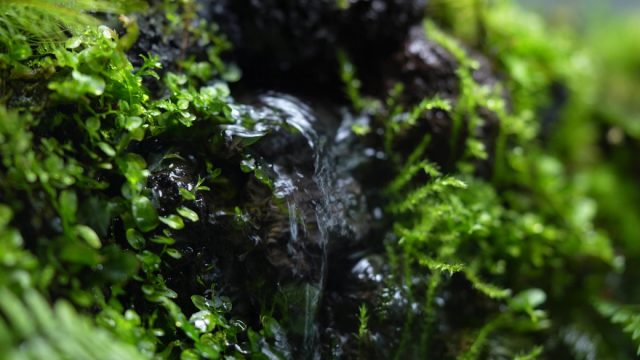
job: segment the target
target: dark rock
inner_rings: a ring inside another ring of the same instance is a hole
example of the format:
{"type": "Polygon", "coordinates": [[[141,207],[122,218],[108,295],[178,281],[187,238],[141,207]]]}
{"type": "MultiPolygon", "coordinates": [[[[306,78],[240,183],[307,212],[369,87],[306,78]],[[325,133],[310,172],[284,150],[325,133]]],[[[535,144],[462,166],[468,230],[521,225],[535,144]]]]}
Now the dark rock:
{"type": "MultiPolygon", "coordinates": [[[[338,165],[351,155],[334,146],[340,122],[328,111],[316,111],[296,98],[278,93],[249,97],[244,104],[233,104],[232,114],[239,120],[235,123],[222,125],[208,136],[221,139],[225,150],[212,153],[208,142],[201,139],[183,142],[177,134],[139,146],[139,151],[147,154],[151,174],[148,179],[148,187],[155,205],[161,215],[173,214],[182,205],[195,211],[203,221],[193,223],[187,222],[184,229],[172,234],[183,257],[173,262],[165,277],[170,287],[180,294],[204,293],[215,283],[217,293],[228,296],[234,305],[234,314],[257,325],[262,307],[267,303],[282,304],[283,322],[289,330],[293,352],[306,351],[316,343],[318,334],[316,317],[326,279],[327,257],[338,251],[359,246],[369,231],[369,217],[365,199],[358,181],[346,172],[337,173],[338,165]],[[196,192],[196,200],[185,200],[178,189],[194,190],[199,178],[206,178],[205,161],[209,161],[224,170],[211,192],[196,192]],[[230,200],[219,194],[236,194],[230,200]]],[[[188,306],[188,299],[182,299],[181,305],[188,306]]]]}
{"type": "MultiPolygon", "coordinates": [[[[404,90],[400,97],[400,103],[408,110],[426,98],[440,97],[449,101],[455,106],[461,94],[460,81],[457,71],[459,64],[452,54],[436,42],[428,38],[422,25],[410,29],[410,34],[403,46],[387,63],[384,70],[382,90],[375,90],[381,93],[388,93],[398,84],[402,84],[404,90]]],[[[482,120],[482,124],[473,130],[468,127],[468,114],[462,117],[458,135],[454,137],[454,121],[452,113],[436,109],[424,112],[415,128],[399,135],[397,151],[401,154],[407,154],[419,144],[427,133],[432,136],[427,151],[427,158],[439,164],[446,171],[452,171],[456,163],[464,155],[466,138],[473,136],[483,143],[489,156],[485,161],[476,161],[477,174],[486,177],[491,175],[495,147],[500,125],[497,115],[485,108],[479,107],[474,109],[482,120]]],[[[464,50],[478,63],[478,67],[472,71],[471,76],[479,86],[493,87],[497,80],[487,59],[469,49],[464,50]]],[[[381,85],[374,85],[374,90],[381,85]]]]}
{"type": "Polygon", "coordinates": [[[163,160],[158,166],[158,171],[153,171],[148,179],[148,186],[151,190],[153,200],[156,207],[162,215],[166,215],[174,213],[183,200],[178,189],[182,188],[192,192],[195,188],[198,180],[198,174],[194,165],[189,163],[188,160],[177,158],[171,158],[163,160]]]}
{"type": "Polygon", "coordinates": [[[416,104],[426,97],[432,97],[436,95],[450,99],[456,98],[459,94],[459,80],[456,74],[458,64],[455,58],[445,49],[441,45],[426,37],[425,30],[421,25],[411,28],[408,38],[400,50],[394,54],[385,71],[385,89],[387,93],[397,84],[404,85],[403,100],[409,104],[416,104]]]}
{"type": "Polygon", "coordinates": [[[129,51],[129,58],[133,65],[137,67],[141,66],[143,61],[140,55],[144,55],[151,54],[159,56],[159,60],[165,70],[174,68],[181,55],[184,55],[184,43],[186,34],[181,30],[172,30],[169,21],[162,10],[157,7],[152,7],[150,11],[144,14],[140,14],[135,18],[139,27],[139,35],[137,40],[133,46],[129,51]]]}
{"type": "Polygon", "coordinates": [[[389,56],[403,41],[409,27],[421,20],[426,0],[397,0],[393,1],[367,0],[350,1],[347,9],[340,9],[336,0],[303,0],[293,1],[271,0],[262,1],[246,0],[226,0],[207,5],[208,1],[203,3],[213,21],[217,23],[235,46],[233,56],[244,72],[244,82],[256,87],[275,89],[294,90],[300,93],[322,94],[326,97],[338,93],[334,91],[340,87],[336,54],[337,48],[343,48],[359,62],[363,60],[361,65],[375,64],[389,56]]]}
{"type": "Polygon", "coordinates": [[[321,320],[325,330],[323,340],[323,352],[327,357],[330,353],[340,358],[390,358],[398,346],[408,313],[420,308],[410,300],[405,289],[394,285],[389,264],[384,256],[375,254],[358,257],[348,262],[352,264],[350,269],[330,269],[330,272],[340,272],[335,274],[342,278],[330,280],[327,287],[321,320]],[[366,332],[360,338],[358,313],[363,305],[367,308],[368,319],[366,332]],[[332,343],[336,348],[330,348],[332,343]]]}

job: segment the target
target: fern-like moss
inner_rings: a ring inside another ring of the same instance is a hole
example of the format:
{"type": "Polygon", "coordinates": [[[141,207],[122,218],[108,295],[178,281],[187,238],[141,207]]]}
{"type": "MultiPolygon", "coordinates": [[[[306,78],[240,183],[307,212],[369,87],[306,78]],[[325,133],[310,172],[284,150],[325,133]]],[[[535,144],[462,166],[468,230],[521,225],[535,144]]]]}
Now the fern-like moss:
{"type": "Polygon", "coordinates": [[[91,14],[102,13],[125,13],[144,9],[144,3],[136,0],[132,1],[77,0],[68,1],[54,0],[1,0],[0,5],[0,38],[1,42],[10,41],[12,37],[23,37],[32,44],[44,44],[51,41],[64,39],[68,37],[69,32],[76,33],[82,30],[86,26],[91,25],[96,26],[100,22],[91,14]]]}
{"type": "Polygon", "coordinates": [[[27,289],[21,298],[6,288],[0,288],[0,312],[7,320],[0,319],[0,343],[3,349],[3,359],[11,360],[41,358],[64,359],[147,359],[133,345],[117,340],[114,335],[102,328],[95,325],[89,317],[77,313],[72,305],[64,300],[58,300],[52,308],[46,299],[33,289],[27,289]]]}
{"type": "Polygon", "coordinates": [[[614,323],[620,326],[624,331],[624,332],[629,334],[632,340],[638,346],[637,351],[637,355],[640,356],[640,313],[636,307],[624,306],[606,301],[599,301],[596,305],[599,312],[608,318],[614,323]]]}

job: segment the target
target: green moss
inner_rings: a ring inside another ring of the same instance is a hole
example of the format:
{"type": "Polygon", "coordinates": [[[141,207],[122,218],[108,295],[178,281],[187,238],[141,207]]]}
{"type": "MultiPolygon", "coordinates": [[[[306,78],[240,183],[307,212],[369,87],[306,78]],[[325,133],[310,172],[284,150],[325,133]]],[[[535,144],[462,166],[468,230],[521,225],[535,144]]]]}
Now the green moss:
{"type": "Polygon", "coordinates": [[[637,355],[640,355],[640,315],[635,307],[623,306],[604,301],[602,301],[596,304],[601,314],[611,319],[612,322],[618,324],[623,327],[624,331],[629,334],[638,347],[637,351],[637,355]]]}
{"type": "MultiPolygon", "coordinates": [[[[476,110],[483,108],[493,111],[501,121],[494,166],[496,172],[492,184],[469,176],[467,160],[487,157],[482,147],[474,146],[472,136],[467,141],[467,156],[461,159],[459,174],[443,174],[423,154],[429,141],[428,137],[415,149],[387,189],[391,202],[387,210],[399,219],[394,226],[396,238],[390,246],[395,261],[404,264],[398,282],[409,287],[410,298],[425,304],[422,312],[428,320],[439,317],[432,301],[455,273],[462,273],[473,288],[488,297],[509,305],[476,329],[475,341],[466,349],[459,349],[459,358],[476,358],[494,350],[484,349],[487,337],[497,331],[511,334],[539,332],[555,338],[574,323],[590,332],[597,332],[597,326],[589,325],[600,321],[589,299],[611,287],[608,277],[621,275],[622,258],[614,250],[614,243],[623,246],[623,253],[633,253],[634,245],[624,243],[633,235],[607,237],[609,229],[598,228],[597,219],[608,213],[598,214],[593,194],[606,205],[608,201],[585,186],[585,179],[598,179],[595,173],[586,173],[566,165],[565,154],[547,151],[540,135],[540,114],[556,100],[552,88],[565,86],[570,95],[557,127],[588,128],[595,119],[579,119],[577,114],[599,111],[593,97],[597,81],[593,74],[592,60],[572,34],[548,31],[540,19],[522,12],[505,1],[484,10],[477,18],[481,21],[481,42],[476,32],[454,24],[467,21],[465,13],[449,14],[444,24],[491,55],[496,67],[505,74],[504,80],[492,88],[482,87],[473,80],[471,73],[477,66],[460,43],[433,23],[426,23],[427,34],[451,53],[461,65],[457,72],[461,87],[460,96],[453,106],[439,107],[451,113],[455,130],[466,122],[472,135],[481,122],[476,110]],[[594,270],[576,270],[576,265],[591,262],[594,270]],[[571,287],[585,277],[589,277],[588,286],[581,288],[571,287]],[[572,315],[562,314],[567,301],[573,304],[572,315]],[[500,89],[508,89],[510,96],[508,104],[502,97],[500,89]],[[526,302],[532,293],[543,301],[526,302]],[[424,296],[419,291],[426,286],[429,290],[424,296]],[[420,278],[430,279],[427,286],[420,278]]],[[[429,342],[439,335],[428,325],[421,325],[413,332],[406,330],[400,346],[400,353],[428,356],[429,342]]],[[[546,352],[558,351],[526,342],[508,350],[514,357],[535,358],[546,352]]],[[[554,142],[582,149],[593,145],[594,140],[572,138],[568,132],[565,138],[554,137],[554,142]]],[[[619,352],[599,343],[594,350],[601,356],[621,356],[619,352]]],[[[617,222],[623,227],[636,211],[624,207],[618,214],[627,221],[617,222]]],[[[396,132],[386,127],[387,144],[392,143],[396,132]]],[[[628,188],[615,193],[630,196],[636,192],[628,188]]],[[[440,2],[433,7],[442,11],[446,3],[440,2]]],[[[617,102],[612,108],[627,108],[617,102]]],[[[407,323],[416,322],[408,313],[407,323]]]]}

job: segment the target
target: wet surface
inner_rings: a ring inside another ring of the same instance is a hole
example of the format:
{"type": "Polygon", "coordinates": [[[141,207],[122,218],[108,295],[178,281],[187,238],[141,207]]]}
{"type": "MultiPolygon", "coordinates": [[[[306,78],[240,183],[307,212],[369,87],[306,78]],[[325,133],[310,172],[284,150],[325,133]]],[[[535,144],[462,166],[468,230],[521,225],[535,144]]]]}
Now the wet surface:
{"type": "Polygon", "coordinates": [[[362,241],[368,233],[370,216],[365,197],[357,180],[337,165],[351,158],[335,146],[340,119],[330,110],[318,116],[307,104],[291,96],[276,92],[244,98],[245,103],[234,104],[232,112],[237,123],[225,125],[207,135],[222,140],[225,151],[216,151],[217,157],[224,153],[224,158],[213,158],[203,138],[188,144],[172,139],[158,139],[156,144],[144,144],[152,172],[148,182],[154,204],[162,216],[174,213],[178,207],[185,206],[195,211],[204,222],[189,224],[181,231],[172,235],[178,239],[177,247],[185,256],[175,262],[172,274],[165,274],[171,287],[179,293],[190,294],[207,289],[215,283],[234,305],[234,313],[241,318],[257,320],[263,304],[275,302],[285,304],[280,307],[294,352],[317,353],[319,338],[317,315],[326,284],[327,269],[331,266],[328,259],[333,253],[357,246],[363,246],[362,241]],[[227,181],[211,192],[197,192],[195,200],[184,200],[179,189],[194,190],[199,179],[207,176],[205,158],[220,167],[227,181]],[[240,149],[244,140],[252,144],[244,150],[240,149]],[[240,202],[240,206],[232,208],[228,205],[240,202]],[[154,151],[163,149],[160,156],[154,151]]]}
{"type": "MultiPolygon", "coordinates": [[[[455,103],[460,91],[454,56],[426,36],[419,23],[425,4],[419,0],[355,0],[345,9],[338,8],[335,1],[201,1],[199,15],[216,22],[235,46],[229,57],[243,69],[243,79],[232,90],[236,98],[231,103],[233,123],[191,132],[200,135],[184,139],[177,135],[141,145],[152,171],[148,185],[160,215],[172,214],[179,206],[187,206],[207,221],[190,224],[174,236],[179,240],[176,246],[184,255],[165,276],[169,286],[179,294],[209,293],[213,284],[216,292],[231,300],[234,316],[246,321],[248,326],[259,326],[259,317],[268,305],[287,331],[282,351],[295,357],[376,358],[393,356],[404,331],[419,331],[422,324],[406,320],[421,318],[421,307],[395,279],[383,246],[393,220],[385,212],[384,187],[394,177],[393,163],[385,152],[380,127],[386,119],[350,111],[338,75],[336,48],[344,48],[362,75],[363,92],[382,101],[398,82],[406,87],[398,101],[407,111],[426,97],[441,96],[455,103]],[[359,338],[357,313],[363,304],[372,312],[366,339],[359,338]],[[201,179],[209,179],[214,185],[210,191],[197,192],[194,200],[184,200],[179,189],[193,190],[201,179]],[[375,130],[359,137],[351,130],[354,124],[365,124],[375,130]],[[220,168],[222,176],[211,179],[210,167],[220,168]]],[[[416,128],[399,136],[394,152],[406,157],[427,133],[433,137],[427,155],[445,169],[454,163],[460,149],[451,146],[452,118],[442,110],[425,111],[416,128]]],[[[174,50],[163,52],[162,60],[170,68],[180,56],[175,51],[179,33],[156,42],[161,25],[154,14],[141,22],[142,35],[136,52],[166,46],[174,50]]],[[[488,150],[493,148],[498,125],[489,111],[483,129],[477,129],[488,150]]],[[[472,75],[483,85],[495,80],[488,63],[479,58],[480,68],[472,75]]],[[[425,288],[427,279],[416,278],[412,287],[425,288]]],[[[456,299],[441,298],[437,306],[446,306],[456,299]]],[[[454,283],[450,292],[470,286],[454,283]]],[[[190,299],[178,299],[182,306],[190,307],[190,299]]],[[[483,172],[490,173],[490,161],[483,172]]],[[[438,322],[445,325],[454,318],[438,322]]]]}

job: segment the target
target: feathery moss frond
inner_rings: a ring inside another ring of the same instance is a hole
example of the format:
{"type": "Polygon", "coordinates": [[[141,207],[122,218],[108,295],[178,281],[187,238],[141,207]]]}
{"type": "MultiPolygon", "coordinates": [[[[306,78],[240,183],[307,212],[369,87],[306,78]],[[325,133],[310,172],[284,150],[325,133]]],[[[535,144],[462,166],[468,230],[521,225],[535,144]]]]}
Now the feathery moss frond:
{"type": "Polygon", "coordinates": [[[61,299],[51,308],[46,300],[33,289],[26,290],[21,299],[5,287],[0,289],[0,333],[0,343],[7,352],[3,354],[9,360],[41,358],[58,359],[90,359],[111,360],[124,359],[141,360],[146,358],[132,345],[120,342],[110,333],[104,329],[97,326],[88,318],[77,313],[71,304],[61,299]]]}
{"type": "Polygon", "coordinates": [[[631,338],[638,347],[637,351],[637,355],[640,356],[640,311],[634,310],[630,307],[621,305],[606,301],[597,301],[596,306],[597,310],[604,316],[610,319],[612,323],[618,324],[623,327],[623,331],[630,334],[631,338]]]}

